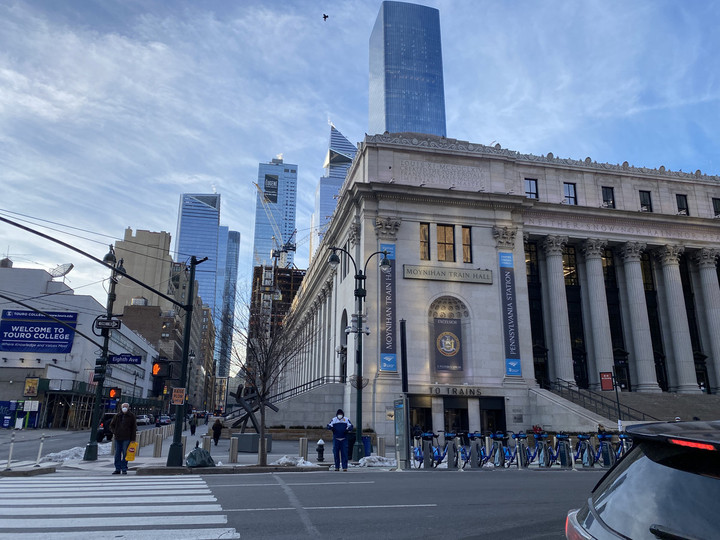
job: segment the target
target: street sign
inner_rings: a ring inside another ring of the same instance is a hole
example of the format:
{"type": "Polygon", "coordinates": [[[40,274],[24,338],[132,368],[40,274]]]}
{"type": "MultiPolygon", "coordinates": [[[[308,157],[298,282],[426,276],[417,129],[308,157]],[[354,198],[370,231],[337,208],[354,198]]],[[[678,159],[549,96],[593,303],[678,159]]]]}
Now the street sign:
{"type": "Polygon", "coordinates": [[[141,364],[142,357],[124,353],[117,355],[110,355],[108,358],[108,362],[112,364],[133,364],[137,365],[141,364]]]}
{"type": "Polygon", "coordinates": [[[185,388],[173,388],[172,393],[171,401],[171,405],[184,405],[185,401],[185,388]]]}
{"type": "Polygon", "coordinates": [[[96,329],[119,329],[121,326],[121,321],[117,319],[96,319],[94,324],[96,329]]]}

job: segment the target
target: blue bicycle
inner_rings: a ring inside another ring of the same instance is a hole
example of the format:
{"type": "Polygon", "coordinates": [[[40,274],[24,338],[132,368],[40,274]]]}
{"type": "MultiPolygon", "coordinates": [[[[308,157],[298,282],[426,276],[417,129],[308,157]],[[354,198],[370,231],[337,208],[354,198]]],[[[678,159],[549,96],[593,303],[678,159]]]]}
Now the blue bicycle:
{"type": "MultiPolygon", "coordinates": [[[[431,443],[429,445],[431,455],[431,466],[435,468],[445,459],[448,450],[449,438],[446,442],[444,448],[440,448],[440,446],[432,444],[434,440],[438,439],[439,435],[432,432],[424,432],[420,435],[415,437],[417,444],[413,448],[413,462],[416,463],[416,468],[422,467],[424,463],[424,454],[422,441],[431,443]]],[[[445,436],[447,437],[452,436],[454,439],[455,434],[449,433],[445,436]]]]}
{"type": "Polygon", "coordinates": [[[629,450],[632,446],[632,438],[624,433],[620,433],[618,437],[618,442],[616,443],[615,454],[616,460],[620,460],[629,450]]]}
{"type": "Polygon", "coordinates": [[[578,441],[576,445],[574,457],[575,461],[581,461],[584,468],[585,467],[593,467],[595,460],[595,456],[594,449],[590,441],[591,436],[587,434],[577,434],[578,441]]]}
{"type": "Polygon", "coordinates": [[[547,441],[548,435],[544,432],[537,432],[533,434],[535,445],[533,448],[526,448],[528,465],[529,464],[537,461],[539,466],[544,468],[550,466],[550,455],[547,441]]]}
{"type": "Polygon", "coordinates": [[[608,433],[598,433],[597,436],[599,444],[594,457],[594,462],[602,462],[603,467],[612,467],[617,459],[616,455],[611,443],[612,438],[612,434],[608,433]]]}
{"type": "Polygon", "coordinates": [[[526,442],[527,438],[527,434],[523,432],[515,433],[511,431],[511,438],[516,442],[512,450],[508,449],[509,454],[505,463],[505,467],[509,468],[510,466],[515,465],[519,468],[527,466],[527,451],[528,451],[526,442]]]}
{"type": "MultiPolygon", "coordinates": [[[[470,445],[461,445],[459,449],[459,458],[462,462],[462,468],[464,469],[471,460],[472,454],[472,447],[476,440],[482,441],[482,434],[479,432],[472,432],[466,434],[470,445]]],[[[481,465],[482,463],[481,456],[484,452],[484,447],[481,446],[480,450],[478,454],[478,460],[481,465]]]]}

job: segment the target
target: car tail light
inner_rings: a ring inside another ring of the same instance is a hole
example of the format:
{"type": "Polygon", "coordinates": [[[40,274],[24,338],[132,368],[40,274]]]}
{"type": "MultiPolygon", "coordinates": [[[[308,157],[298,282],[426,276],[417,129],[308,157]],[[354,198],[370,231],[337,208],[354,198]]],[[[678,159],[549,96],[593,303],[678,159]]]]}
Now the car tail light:
{"type": "Polygon", "coordinates": [[[576,518],[577,514],[577,510],[569,512],[566,518],[565,531],[565,535],[568,540],[591,540],[595,538],[588,534],[579,524],[576,518]]]}
{"type": "Polygon", "coordinates": [[[692,448],[706,450],[716,450],[715,445],[705,443],[701,443],[679,439],[669,439],[669,442],[673,444],[692,448]]]}

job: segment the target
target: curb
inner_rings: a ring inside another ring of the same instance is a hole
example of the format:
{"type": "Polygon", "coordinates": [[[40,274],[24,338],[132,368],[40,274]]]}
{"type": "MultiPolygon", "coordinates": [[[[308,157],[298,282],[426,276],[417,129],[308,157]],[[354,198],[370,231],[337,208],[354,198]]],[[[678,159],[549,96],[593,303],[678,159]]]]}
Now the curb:
{"type": "Polygon", "coordinates": [[[245,474],[262,473],[285,472],[327,472],[327,468],[323,466],[311,467],[279,466],[249,466],[234,466],[230,467],[226,466],[204,467],[150,467],[140,468],[136,470],[136,475],[144,476],[165,475],[213,474],[245,474]]]}
{"type": "Polygon", "coordinates": [[[38,476],[36,475],[55,473],[57,469],[54,467],[43,467],[39,468],[28,469],[18,470],[10,470],[0,471],[0,477],[17,477],[38,476]]]}

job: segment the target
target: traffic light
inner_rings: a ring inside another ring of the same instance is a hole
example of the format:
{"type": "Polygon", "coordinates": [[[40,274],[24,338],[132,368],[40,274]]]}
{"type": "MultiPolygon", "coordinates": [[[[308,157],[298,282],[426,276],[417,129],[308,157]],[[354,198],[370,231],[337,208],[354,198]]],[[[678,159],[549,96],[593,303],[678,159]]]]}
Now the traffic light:
{"type": "Polygon", "coordinates": [[[121,388],[115,387],[113,387],[109,389],[109,398],[112,399],[120,399],[121,397],[121,388]]]}
{"type": "Polygon", "coordinates": [[[106,369],[105,365],[97,365],[94,367],[93,382],[98,383],[105,381],[106,369]]]}

